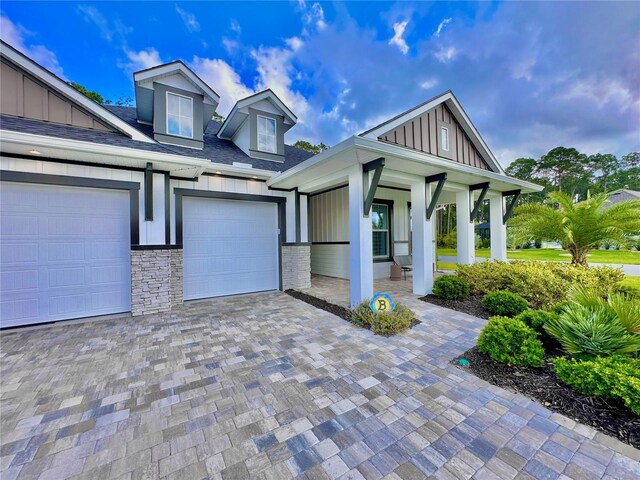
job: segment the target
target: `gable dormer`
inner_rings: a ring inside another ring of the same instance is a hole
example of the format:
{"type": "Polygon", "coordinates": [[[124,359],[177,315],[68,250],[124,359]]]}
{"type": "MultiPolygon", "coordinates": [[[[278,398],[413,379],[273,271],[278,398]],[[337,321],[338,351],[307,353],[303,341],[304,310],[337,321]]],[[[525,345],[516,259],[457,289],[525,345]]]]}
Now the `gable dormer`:
{"type": "Polygon", "coordinates": [[[236,103],[219,130],[218,137],[224,139],[233,141],[244,153],[253,158],[268,160],[279,162],[284,162],[284,134],[297,123],[297,118],[281,100],[271,90],[269,89],[240,100],[236,103]]]}
{"type": "Polygon", "coordinates": [[[137,117],[139,122],[152,125],[155,140],[164,143],[203,149],[203,134],[219,103],[219,95],[212,89],[182,62],[177,61],[134,73],[137,117]]]}

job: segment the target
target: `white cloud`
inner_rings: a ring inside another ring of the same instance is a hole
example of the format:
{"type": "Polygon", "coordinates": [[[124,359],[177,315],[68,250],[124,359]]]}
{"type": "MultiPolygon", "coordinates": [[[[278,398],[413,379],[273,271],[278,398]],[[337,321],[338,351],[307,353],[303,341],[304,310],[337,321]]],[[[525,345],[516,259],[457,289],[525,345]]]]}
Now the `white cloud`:
{"type": "Polygon", "coordinates": [[[120,65],[123,68],[128,72],[134,72],[150,68],[162,64],[163,62],[157,50],[153,47],[137,51],[126,50],[128,62],[120,65]]]}
{"type": "Polygon", "coordinates": [[[434,34],[435,37],[439,37],[442,31],[446,26],[448,24],[452,21],[452,18],[446,18],[442,20],[438,26],[436,31],[434,34]]]}
{"type": "Polygon", "coordinates": [[[285,42],[289,47],[294,52],[299,50],[304,44],[304,42],[298,37],[292,37],[287,39],[286,38],[285,42]]]}
{"type": "MultiPolygon", "coordinates": [[[[303,12],[302,19],[305,26],[309,26],[313,25],[319,30],[324,30],[327,26],[324,15],[324,11],[321,5],[317,2],[312,4],[308,9],[306,4],[303,0],[298,2],[298,8],[303,12]]],[[[303,33],[307,35],[310,34],[305,27],[303,33]]]]}
{"type": "Polygon", "coordinates": [[[394,23],[393,27],[394,31],[394,36],[388,41],[389,45],[396,45],[405,56],[408,53],[409,49],[408,45],[403,37],[408,23],[408,19],[403,21],[394,23]]]}
{"type": "Polygon", "coordinates": [[[34,34],[21,25],[13,23],[7,16],[3,15],[0,18],[0,37],[7,43],[33,60],[56,75],[66,80],[66,78],[55,53],[48,49],[44,45],[32,44],[27,39],[34,34]]]}
{"type": "Polygon", "coordinates": [[[435,52],[435,56],[439,61],[443,63],[447,63],[455,58],[458,52],[454,46],[449,46],[447,47],[442,47],[437,51],[435,52]]]}
{"type": "Polygon", "coordinates": [[[183,9],[176,5],[176,11],[180,16],[183,22],[187,28],[190,32],[196,32],[200,31],[200,25],[195,15],[183,9]]]}
{"type": "Polygon", "coordinates": [[[114,31],[108,21],[100,11],[96,7],[87,5],[79,5],[78,10],[82,15],[85,21],[95,24],[98,28],[102,37],[109,42],[113,40],[114,35],[114,31]]]}
{"type": "Polygon", "coordinates": [[[235,53],[240,47],[240,45],[238,41],[227,38],[228,37],[223,37],[222,40],[222,44],[227,54],[231,55],[235,53]]]}
{"type": "Polygon", "coordinates": [[[231,31],[232,31],[239,34],[241,33],[241,28],[240,24],[234,19],[231,19],[230,26],[231,31]]]}
{"type": "Polygon", "coordinates": [[[536,60],[532,58],[526,59],[516,64],[514,67],[512,75],[514,79],[526,79],[527,81],[531,81],[533,77],[532,70],[536,63],[536,60]]]}
{"type": "Polygon", "coordinates": [[[630,107],[634,107],[640,111],[640,99],[634,101],[634,93],[626,86],[616,79],[608,79],[600,80],[593,78],[585,78],[571,83],[568,90],[558,97],[562,99],[578,99],[589,102],[599,108],[601,108],[610,103],[616,104],[621,111],[624,111],[630,107]]]}
{"type": "Polygon", "coordinates": [[[438,84],[438,80],[434,78],[429,78],[420,83],[420,87],[423,89],[428,90],[434,87],[438,84]]]}
{"type": "Polygon", "coordinates": [[[218,113],[224,116],[228,115],[236,101],[250,95],[255,92],[243,84],[240,75],[227,63],[223,60],[219,59],[208,59],[195,56],[192,61],[191,68],[210,86],[220,95],[220,104],[217,109],[218,113]]]}

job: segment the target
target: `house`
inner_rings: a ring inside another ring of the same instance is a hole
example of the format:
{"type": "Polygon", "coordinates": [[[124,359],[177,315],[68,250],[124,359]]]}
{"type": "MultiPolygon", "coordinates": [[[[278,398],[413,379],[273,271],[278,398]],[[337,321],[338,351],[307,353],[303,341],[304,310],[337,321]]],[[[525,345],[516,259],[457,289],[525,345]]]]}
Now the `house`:
{"type": "Polygon", "coordinates": [[[619,203],[624,201],[635,200],[640,199],[640,191],[636,191],[628,189],[620,189],[610,193],[608,199],[607,204],[611,205],[619,203]]]}
{"type": "Polygon", "coordinates": [[[491,202],[491,242],[493,259],[506,259],[506,219],[518,194],[540,190],[538,186],[506,175],[452,93],[447,92],[315,156],[284,144],[284,133],[295,126],[297,117],[270,89],[238,101],[222,124],[211,119],[220,100],[217,93],[182,62],[174,62],[134,73],[136,108],[98,105],[7,44],[2,42],[0,78],[0,170],[1,327],[7,327],[126,312],[136,315],[164,311],[187,300],[270,290],[309,287],[311,272],[350,279],[353,305],[373,294],[373,278],[387,275],[393,254],[413,253],[414,264],[413,293],[428,294],[433,284],[434,240],[433,211],[438,204],[456,202],[458,215],[458,259],[468,264],[474,260],[473,214],[484,198],[491,202]]]}

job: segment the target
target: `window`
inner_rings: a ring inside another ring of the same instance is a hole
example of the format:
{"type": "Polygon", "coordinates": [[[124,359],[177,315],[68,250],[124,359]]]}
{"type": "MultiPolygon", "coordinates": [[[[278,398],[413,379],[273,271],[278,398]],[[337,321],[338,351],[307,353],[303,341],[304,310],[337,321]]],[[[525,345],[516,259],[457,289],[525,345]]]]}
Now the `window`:
{"type": "Polygon", "coordinates": [[[389,227],[390,223],[389,216],[389,206],[387,205],[374,203],[372,206],[372,231],[373,239],[373,258],[390,258],[390,251],[389,246],[390,242],[389,227]]]}
{"type": "Polygon", "coordinates": [[[191,138],[193,138],[193,100],[192,98],[167,92],[167,134],[191,138]]]}
{"type": "Polygon", "coordinates": [[[258,133],[257,131],[258,150],[271,153],[277,153],[276,138],[276,123],[275,119],[258,115],[257,118],[258,133]]]}
{"type": "Polygon", "coordinates": [[[442,150],[447,151],[449,151],[449,129],[446,127],[441,127],[441,146],[442,150]]]}

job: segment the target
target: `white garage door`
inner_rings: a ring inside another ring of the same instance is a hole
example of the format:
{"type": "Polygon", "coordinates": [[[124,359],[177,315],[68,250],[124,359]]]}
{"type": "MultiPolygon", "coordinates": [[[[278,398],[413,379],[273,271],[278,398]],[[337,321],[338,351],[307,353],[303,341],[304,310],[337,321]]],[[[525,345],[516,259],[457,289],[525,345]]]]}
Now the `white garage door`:
{"type": "Polygon", "coordinates": [[[279,275],[277,205],[275,203],[184,197],[183,205],[184,298],[187,300],[278,289],[279,285],[279,275]]]}
{"type": "Polygon", "coordinates": [[[129,193],[125,191],[3,182],[0,186],[0,299],[1,305],[0,326],[6,327],[130,311],[131,306],[130,279],[130,248],[129,193]]]}

